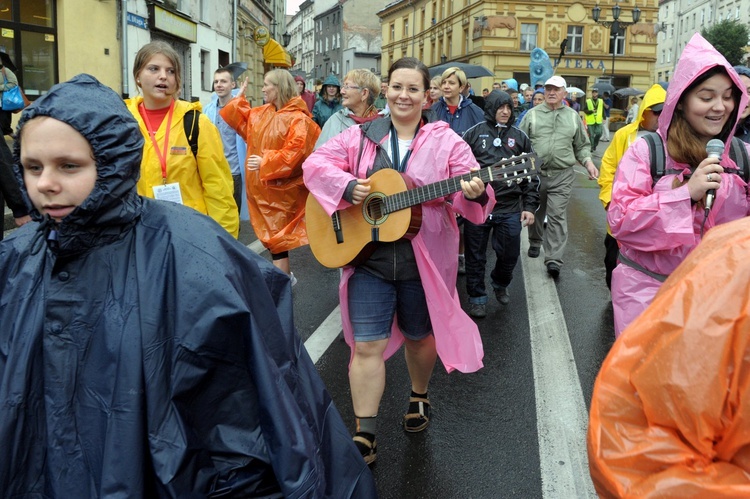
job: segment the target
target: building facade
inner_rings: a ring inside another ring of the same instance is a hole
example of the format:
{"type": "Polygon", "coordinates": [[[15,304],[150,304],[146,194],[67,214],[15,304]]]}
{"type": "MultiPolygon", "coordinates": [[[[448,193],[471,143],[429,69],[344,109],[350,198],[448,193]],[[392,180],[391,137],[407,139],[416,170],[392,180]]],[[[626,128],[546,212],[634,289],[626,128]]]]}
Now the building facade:
{"type": "MultiPolygon", "coordinates": [[[[656,42],[655,29],[658,13],[657,0],[636,2],[641,11],[640,22],[628,27],[622,35],[613,40],[608,29],[592,20],[591,15],[595,2],[566,0],[558,2],[524,1],[516,3],[461,0],[399,0],[391,3],[378,13],[382,24],[382,64],[383,72],[394,61],[405,56],[413,56],[432,66],[440,64],[442,59],[483,65],[494,73],[495,77],[485,77],[472,82],[473,88],[491,88],[492,82],[514,77],[517,81],[532,84],[529,80],[530,52],[537,47],[544,49],[555,63],[560,55],[560,47],[563,40],[567,40],[566,51],[556,66],[556,73],[566,78],[568,84],[586,90],[601,78],[612,79],[616,87],[632,86],[646,89],[652,84],[656,58],[656,42]]],[[[636,5],[635,0],[620,2],[622,10],[620,21],[630,21],[630,12],[636,5]]],[[[601,4],[602,12],[601,21],[611,20],[612,0],[601,4]]]]}
{"type": "Polygon", "coordinates": [[[270,51],[256,43],[253,35],[258,27],[281,35],[286,29],[284,0],[112,0],[104,1],[82,0],[4,0],[0,9],[0,52],[5,52],[16,68],[19,81],[28,97],[32,100],[43,94],[55,83],[66,80],[80,73],[90,73],[125,97],[135,96],[138,92],[132,72],[134,58],[140,47],[153,40],[164,40],[171,44],[181,56],[183,64],[182,75],[183,87],[181,98],[206,103],[210,100],[214,69],[235,62],[247,64],[250,83],[247,94],[254,104],[260,104],[263,73],[274,66],[290,67],[288,54],[281,48],[282,57],[271,59],[270,51]]]}

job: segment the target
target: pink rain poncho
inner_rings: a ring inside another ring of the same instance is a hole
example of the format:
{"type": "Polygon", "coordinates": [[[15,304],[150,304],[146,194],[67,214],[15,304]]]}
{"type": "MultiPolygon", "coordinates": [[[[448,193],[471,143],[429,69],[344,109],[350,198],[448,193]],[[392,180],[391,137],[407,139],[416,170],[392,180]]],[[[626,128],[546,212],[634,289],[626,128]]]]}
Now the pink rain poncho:
{"type": "MultiPolygon", "coordinates": [[[[701,203],[692,204],[687,184],[681,185],[684,174],[690,172],[690,165],[675,162],[667,154],[665,170],[678,170],[684,173],[664,175],[654,186],[651,173],[648,147],[645,139],[638,139],[625,153],[616,172],[607,218],[613,235],[620,243],[620,254],[653,273],[669,275],[700,242],[700,230],[704,220],[704,210],[701,203]]],[[[683,51],[670,84],[664,107],[659,119],[658,133],[666,143],[668,129],[681,96],[697,77],[717,65],[724,66],[736,87],[744,88],[739,78],[727,61],[701,35],[695,34],[683,51]]],[[[661,284],[659,280],[620,262],[613,272],[611,293],[614,311],[616,336],[647,307],[661,284]]],[[[746,183],[739,175],[724,173],[714,205],[705,223],[705,232],[718,225],[746,216],[750,211],[750,202],[746,183]]],[[[725,139],[726,148],[720,164],[726,171],[738,169],[736,164],[728,157],[731,135],[725,139]]],[[[744,110],[748,98],[744,90],[737,109],[744,110]]],[[[740,114],[735,111],[733,115],[737,120],[740,114]]]]}

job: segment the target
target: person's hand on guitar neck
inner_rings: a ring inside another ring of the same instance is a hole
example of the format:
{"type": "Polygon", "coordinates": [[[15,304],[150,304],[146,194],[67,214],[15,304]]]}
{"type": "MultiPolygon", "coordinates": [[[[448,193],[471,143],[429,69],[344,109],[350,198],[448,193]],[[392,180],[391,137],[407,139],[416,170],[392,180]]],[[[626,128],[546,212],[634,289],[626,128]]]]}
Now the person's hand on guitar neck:
{"type": "Polygon", "coordinates": [[[364,179],[357,179],[357,184],[354,188],[352,192],[352,204],[357,205],[363,202],[365,198],[369,195],[371,189],[370,182],[370,178],[364,179]]]}
{"type": "MultiPolygon", "coordinates": [[[[474,176],[470,181],[461,180],[461,186],[463,194],[466,199],[473,200],[478,200],[485,192],[485,186],[482,180],[478,176],[474,176]]],[[[476,172],[479,170],[475,168],[470,171],[476,172]]]]}

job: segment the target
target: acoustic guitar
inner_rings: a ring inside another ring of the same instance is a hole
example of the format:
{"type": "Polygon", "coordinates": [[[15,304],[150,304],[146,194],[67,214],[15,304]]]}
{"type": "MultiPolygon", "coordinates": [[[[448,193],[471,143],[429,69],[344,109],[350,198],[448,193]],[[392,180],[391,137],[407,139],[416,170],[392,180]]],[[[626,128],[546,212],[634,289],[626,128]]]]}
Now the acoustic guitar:
{"type": "Polygon", "coordinates": [[[372,254],[375,242],[391,242],[404,238],[414,238],[421,225],[421,204],[462,190],[460,180],[468,181],[477,176],[486,184],[493,181],[518,182],[538,173],[536,165],[537,156],[534,152],[506,159],[477,171],[415,188],[412,179],[393,169],[383,169],[376,172],[370,177],[371,192],[362,203],[339,210],[329,217],[312,194],[306,200],[306,226],[311,249],[316,259],[325,267],[336,268],[351,264],[355,265],[364,261],[372,254]]]}

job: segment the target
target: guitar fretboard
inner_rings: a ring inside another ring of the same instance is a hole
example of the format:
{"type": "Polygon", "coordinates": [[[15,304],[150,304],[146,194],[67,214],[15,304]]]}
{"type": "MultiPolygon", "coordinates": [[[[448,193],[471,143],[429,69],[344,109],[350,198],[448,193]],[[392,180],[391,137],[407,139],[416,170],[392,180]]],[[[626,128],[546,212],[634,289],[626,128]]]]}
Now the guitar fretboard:
{"type": "Polygon", "coordinates": [[[394,212],[457,192],[461,190],[461,180],[468,181],[477,176],[486,184],[492,181],[502,181],[530,176],[536,173],[534,162],[535,156],[525,155],[517,158],[513,158],[485,168],[459,176],[401,192],[385,197],[384,208],[385,214],[394,212]],[[527,164],[526,167],[520,166],[512,166],[527,164]]]}

